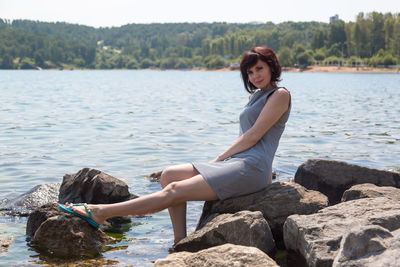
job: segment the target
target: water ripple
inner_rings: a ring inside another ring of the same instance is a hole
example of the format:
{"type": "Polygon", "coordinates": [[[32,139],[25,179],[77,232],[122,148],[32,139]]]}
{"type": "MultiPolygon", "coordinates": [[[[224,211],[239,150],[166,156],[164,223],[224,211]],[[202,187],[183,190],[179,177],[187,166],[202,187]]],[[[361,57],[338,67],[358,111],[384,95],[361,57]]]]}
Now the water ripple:
{"type": "MultiPolygon", "coordinates": [[[[159,71],[77,71],[69,72],[47,71],[0,71],[0,80],[7,81],[0,86],[0,200],[23,193],[38,184],[61,181],[64,174],[73,173],[84,167],[98,168],[127,182],[132,192],[141,195],[160,190],[160,185],[148,182],[144,177],[169,165],[194,161],[209,161],[226,149],[238,136],[238,115],[248,99],[241,82],[239,73],[159,71]]],[[[292,114],[274,160],[274,170],[279,173],[278,180],[283,181],[293,177],[298,166],[309,158],[320,158],[340,160],[381,169],[399,169],[400,148],[399,91],[400,75],[392,74],[371,75],[367,74],[297,73],[284,73],[282,85],[290,89],[292,97],[292,114]]],[[[143,224],[128,231],[127,240],[118,245],[127,245],[128,249],[103,254],[106,259],[118,257],[124,265],[139,265],[166,256],[173,241],[172,232],[167,212],[163,211],[148,217],[135,219],[143,224]]],[[[11,223],[0,216],[0,227],[6,227],[16,236],[16,243],[9,248],[9,255],[3,260],[10,265],[25,265],[38,254],[26,246],[24,234],[25,221],[15,220],[11,223]]],[[[201,201],[189,204],[188,227],[193,231],[201,211],[201,201]]]]}

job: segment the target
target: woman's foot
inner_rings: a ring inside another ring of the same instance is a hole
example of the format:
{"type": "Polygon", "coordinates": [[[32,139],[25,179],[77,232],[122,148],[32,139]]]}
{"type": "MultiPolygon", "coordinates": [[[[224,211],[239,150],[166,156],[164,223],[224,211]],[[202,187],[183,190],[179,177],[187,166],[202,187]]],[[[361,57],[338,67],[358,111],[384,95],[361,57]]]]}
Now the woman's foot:
{"type": "Polygon", "coordinates": [[[89,204],[85,205],[76,205],[67,202],[64,206],[68,209],[71,208],[71,210],[77,213],[82,216],[89,218],[99,225],[101,225],[106,219],[105,217],[101,216],[101,205],[93,205],[89,204]]]}

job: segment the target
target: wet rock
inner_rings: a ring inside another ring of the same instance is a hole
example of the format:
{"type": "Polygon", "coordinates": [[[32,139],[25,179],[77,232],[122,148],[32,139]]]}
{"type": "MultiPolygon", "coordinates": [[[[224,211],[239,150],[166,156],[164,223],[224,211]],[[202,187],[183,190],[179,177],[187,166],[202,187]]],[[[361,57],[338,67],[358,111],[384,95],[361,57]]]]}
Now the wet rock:
{"type": "Polygon", "coordinates": [[[299,256],[299,262],[305,261],[307,266],[331,266],[339,251],[342,238],[346,235],[349,229],[356,223],[362,226],[378,225],[386,229],[391,232],[400,228],[400,202],[391,200],[383,197],[377,198],[366,198],[344,202],[339,204],[322,209],[315,214],[305,215],[293,215],[288,217],[284,225],[284,238],[285,246],[294,257],[299,256]]]}
{"type": "Polygon", "coordinates": [[[48,219],[55,216],[60,215],[64,215],[65,213],[60,210],[59,211],[58,204],[56,203],[48,203],[36,209],[29,215],[27,223],[26,232],[27,235],[33,237],[36,231],[40,226],[40,225],[48,219]]]}
{"type": "Polygon", "coordinates": [[[328,205],[328,201],[326,196],[319,192],[305,189],[303,186],[295,183],[281,183],[277,182],[267,186],[264,190],[248,195],[221,201],[208,201],[204,203],[203,211],[196,230],[201,229],[204,225],[218,214],[229,213],[235,213],[242,210],[261,211],[263,215],[272,231],[276,244],[279,248],[283,247],[283,225],[287,217],[293,214],[310,214],[314,213],[328,205]]]}
{"type": "Polygon", "coordinates": [[[400,201],[400,189],[394,187],[388,186],[377,186],[373,184],[358,184],[360,185],[355,185],[353,186],[349,189],[344,192],[342,198],[341,202],[358,199],[365,198],[386,197],[390,199],[400,201]]]}
{"type": "Polygon", "coordinates": [[[270,255],[275,251],[275,245],[270,228],[269,227],[261,212],[257,211],[253,212],[249,211],[241,211],[234,214],[222,214],[214,218],[199,230],[193,233],[179,242],[174,247],[174,251],[182,251],[195,252],[204,249],[228,243],[239,245],[256,247],[262,251],[270,255]]]}
{"type": "Polygon", "coordinates": [[[311,190],[316,190],[323,193],[328,197],[330,206],[339,203],[344,192],[352,186],[357,184],[370,183],[380,186],[391,186],[399,188],[400,186],[400,173],[369,168],[338,161],[317,159],[311,159],[301,165],[300,165],[295,175],[295,182],[298,183],[311,190]]]}
{"type": "Polygon", "coordinates": [[[19,216],[28,216],[34,209],[43,205],[50,202],[57,202],[60,185],[60,183],[49,183],[45,184],[36,186],[27,192],[7,202],[5,206],[1,209],[4,215],[19,216]]]}
{"type": "Polygon", "coordinates": [[[63,178],[63,181],[60,188],[59,197],[59,203],[66,203],[64,202],[77,203],[107,204],[125,201],[136,197],[138,197],[129,193],[127,184],[122,181],[96,169],[85,168],[73,175],[66,174],[63,178]]]}
{"type": "MultiPolygon", "coordinates": [[[[40,226],[44,222],[48,219],[54,216],[61,215],[66,215],[66,213],[62,211],[58,208],[58,203],[49,203],[37,208],[29,215],[26,228],[26,235],[29,237],[33,237],[36,231],[40,226]]],[[[107,232],[114,233],[121,233],[125,232],[130,228],[129,224],[131,221],[130,217],[112,217],[107,220],[102,224],[100,225],[100,229],[107,232]]]]}
{"type": "Polygon", "coordinates": [[[364,226],[357,225],[351,229],[342,239],[339,251],[333,263],[332,267],[376,267],[399,266],[400,258],[400,230],[398,230],[391,232],[384,228],[376,225],[364,226]]]}
{"type": "Polygon", "coordinates": [[[279,267],[274,260],[257,248],[230,244],[226,244],[199,251],[195,253],[187,252],[179,252],[171,254],[166,258],[157,260],[153,266],[156,267],[173,267],[177,266],[184,267],[196,267],[205,266],[210,267],[233,266],[252,266],[275,267],[279,267]]]}
{"type": "Polygon", "coordinates": [[[93,227],[88,223],[80,218],[69,215],[59,215],[48,218],[45,222],[43,222],[34,234],[33,243],[36,247],[43,251],[43,250],[57,257],[66,258],[72,258],[91,257],[95,256],[101,252],[104,245],[114,242],[114,239],[106,235],[100,230],[93,227]]]}
{"type": "Polygon", "coordinates": [[[158,172],[151,173],[148,177],[149,178],[151,182],[160,182],[162,171],[158,171],[158,172]]]}
{"type": "Polygon", "coordinates": [[[3,256],[7,254],[8,248],[12,243],[14,239],[12,236],[6,233],[0,233],[0,256],[3,256]]]}

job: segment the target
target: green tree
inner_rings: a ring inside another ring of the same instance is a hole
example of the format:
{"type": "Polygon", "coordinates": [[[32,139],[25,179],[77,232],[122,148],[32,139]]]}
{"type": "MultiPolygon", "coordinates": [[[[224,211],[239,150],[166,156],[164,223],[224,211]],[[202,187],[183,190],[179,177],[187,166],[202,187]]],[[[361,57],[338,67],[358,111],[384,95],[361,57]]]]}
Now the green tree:
{"type": "Polygon", "coordinates": [[[286,47],[282,47],[279,52],[278,55],[279,60],[282,66],[286,66],[285,67],[293,65],[293,59],[292,54],[290,48],[286,47]]]}
{"type": "Polygon", "coordinates": [[[0,60],[0,69],[14,69],[14,65],[13,60],[10,55],[3,55],[2,59],[1,57],[0,60]]]}
{"type": "Polygon", "coordinates": [[[320,48],[324,46],[327,38],[324,30],[319,30],[319,31],[314,33],[311,43],[311,48],[315,50],[320,48]]]}
{"type": "Polygon", "coordinates": [[[345,43],[346,39],[346,35],[344,25],[345,27],[345,25],[344,21],[340,20],[338,20],[330,23],[329,38],[329,44],[330,46],[336,43],[340,44],[341,45],[345,43]]]}
{"type": "Polygon", "coordinates": [[[225,60],[221,57],[219,56],[209,56],[204,59],[204,64],[207,68],[212,69],[218,69],[224,67],[226,64],[225,60]]]}
{"type": "Polygon", "coordinates": [[[371,44],[372,54],[373,54],[377,53],[380,49],[384,49],[385,47],[385,37],[384,26],[384,22],[383,13],[373,12],[370,15],[371,25],[372,29],[371,30],[371,38],[370,42],[371,44]]]}
{"type": "Polygon", "coordinates": [[[311,51],[306,51],[304,52],[303,52],[298,55],[297,56],[297,62],[301,69],[302,68],[306,68],[313,63],[313,59],[311,51]]]}
{"type": "Polygon", "coordinates": [[[34,61],[30,58],[25,58],[27,57],[23,58],[21,62],[20,63],[20,69],[34,69],[35,67],[34,61]]]}

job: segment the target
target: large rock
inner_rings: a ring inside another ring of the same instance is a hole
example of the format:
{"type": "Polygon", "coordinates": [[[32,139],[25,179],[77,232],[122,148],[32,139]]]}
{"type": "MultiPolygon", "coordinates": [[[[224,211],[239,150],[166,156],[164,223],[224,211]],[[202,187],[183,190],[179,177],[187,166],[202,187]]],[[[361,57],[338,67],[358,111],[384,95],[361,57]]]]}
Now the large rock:
{"type": "Polygon", "coordinates": [[[241,211],[234,214],[222,214],[214,218],[199,230],[193,233],[179,242],[174,247],[174,251],[183,251],[194,252],[211,247],[229,243],[239,245],[256,247],[269,255],[274,254],[275,246],[271,231],[261,212],[241,211]]]}
{"type": "Polygon", "coordinates": [[[333,263],[333,267],[390,267],[388,266],[397,267],[400,263],[400,229],[392,232],[380,226],[375,225],[365,226],[356,225],[342,238],[340,249],[333,263]]]}
{"type": "Polygon", "coordinates": [[[196,230],[201,229],[204,225],[218,214],[229,213],[235,213],[242,210],[261,211],[263,215],[270,227],[276,243],[278,247],[282,247],[282,239],[283,225],[287,217],[293,214],[310,214],[314,213],[328,205],[327,197],[316,191],[307,190],[301,185],[294,183],[281,183],[277,182],[267,186],[264,190],[251,194],[221,201],[208,201],[204,203],[203,211],[196,230]]]}
{"type": "Polygon", "coordinates": [[[74,203],[82,203],[80,202],[95,204],[107,204],[125,201],[138,196],[129,194],[128,185],[124,182],[107,174],[95,169],[85,168],[74,175],[70,175],[66,174],[63,179],[60,189],[58,202],[63,203],[67,202],[74,203]]]}
{"type": "Polygon", "coordinates": [[[80,218],[69,215],[57,215],[49,218],[41,224],[34,234],[33,243],[36,247],[49,253],[54,256],[63,258],[88,257],[92,257],[100,253],[104,245],[115,241],[114,239],[106,235],[100,230],[93,227],[88,223],[80,218]]]}
{"type": "Polygon", "coordinates": [[[295,182],[298,183],[311,190],[316,190],[328,196],[330,206],[339,203],[345,190],[356,184],[371,183],[380,186],[391,186],[399,188],[400,186],[400,173],[389,171],[378,170],[338,161],[317,159],[310,159],[298,167],[298,169],[295,175],[295,182]]]}
{"type": "Polygon", "coordinates": [[[28,218],[26,230],[26,234],[31,237],[33,237],[36,231],[40,226],[40,225],[48,219],[55,216],[60,215],[64,215],[65,213],[60,210],[57,203],[49,203],[37,208],[30,214],[28,218]]]}
{"type": "Polygon", "coordinates": [[[388,186],[377,186],[373,184],[361,184],[352,186],[352,187],[344,192],[342,198],[341,202],[363,198],[367,198],[384,197],[394,200],[400,201],[400,189],[394,187],[388,186]]]}
{"type": "Polygon", "coordinates": [[[196,253],[186,252],[180,252],[171,254],[164,259],[160,259],[155,262],[154,267],[212,267],[235,266],[247,266],[251,267],[255,266],[272,267],[278,267],[274,260],[260,250],[254,247],[249,247],[230,244],[226,244],[220,246],[214,247],[200,251],[196,253]]]}
{"type": "Polygon", "coordinates": [[[396,230],[400,228],[400,202],[394,201],[387,198],[380,197],[378,198],[367,198],[349,201],[325,208],[314,214],[308,215],[293,215],[288,217],[284,225],[284,239],[285,245],[292,256],[300,256],[299,260],[305,260],[308,266],[331,266],[339,251],[341,239],[356,222],[362,226],[378,225],[390,231],[396,230]]]}
{"type": "Polygon", "coordinates": [[[1,209],[5,215],[18,216],[27,216],[35,209],[47,203],[52,202],[57,202],[60,185],[60,183],[49,183],[45,184],[36,186],[27,192],[7,202],[1,209]]]}

